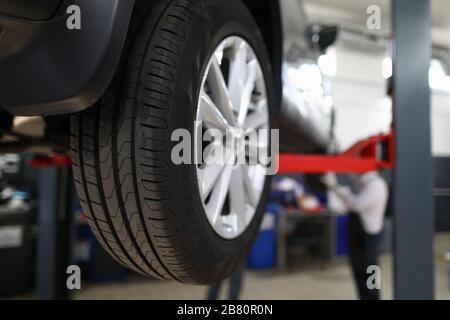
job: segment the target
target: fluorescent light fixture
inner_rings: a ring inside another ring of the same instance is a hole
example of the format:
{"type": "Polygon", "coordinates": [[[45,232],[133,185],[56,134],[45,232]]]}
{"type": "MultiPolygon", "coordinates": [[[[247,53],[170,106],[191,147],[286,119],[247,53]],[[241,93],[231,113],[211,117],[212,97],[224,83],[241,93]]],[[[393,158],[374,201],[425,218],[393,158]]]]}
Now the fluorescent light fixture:
{"type": "Polygon", "coordinates": [[[443,91],[450,92],[450,76],[446,74],[444,69],[440,61],[436,59],[432,59],[429,71],[429,84],[431,89],[435,90],[439,90],[443,91]]]}
{"type": "Polygon", "coordinates": [[[337,71],[337,64],[336,53],[335,48],[329,48],[326,54],[319,56],[318,60],[318,64],[323,74],[327,76],[332,77],[336,75],[337,71]]]}
{"type": "Polygon", "coordinates": [[[391,78],[393,74],[393,66],[392,59],[389,57],[385,57],[382,63],[382,73],[384,78],[387,79],[391,78]]]}

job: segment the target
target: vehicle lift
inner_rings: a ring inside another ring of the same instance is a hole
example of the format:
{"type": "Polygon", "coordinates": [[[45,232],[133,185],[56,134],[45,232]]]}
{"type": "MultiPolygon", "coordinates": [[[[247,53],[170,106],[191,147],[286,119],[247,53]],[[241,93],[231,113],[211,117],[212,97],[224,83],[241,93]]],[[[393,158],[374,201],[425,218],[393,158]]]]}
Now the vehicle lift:
{"type": "Polygon", "coordinates": [[[362,172],[383,169],[394,169],[392,195],[394,217],[393,248],[393,298],[400,300],[434,299],[435,292],[434,277],[434,223],[432,190],[433,186],[433,161],[431,153],[431,101],[428,74],[431,55],[431,7],[430,0],[391,0],[393,43],[393,60],[394,64],[393,77],[394,89],[392,93],[394,124],[389,134],[376,136],[357,143],[343,154],[331,156],[295,155],[280,155],[280,173],[299,172],[312,173],[335,172],[339,173],[362,172]]]}
{"type": "Polygon", "coordinates": [[[333,155],[286,154],[282,153],[279,156],[279,174],[294,173],[301,173],[318,174],[330,172],[339,173],[361,173],[379,170],[386,170],[394,168],[394,159],[395,155],[394,142],[394,133],[392,129],[389,134],[381,134],[367,138],[356,143],[341,154],[333,155]]]}
{"type": "Polygon", "coordinates": [[[36,273],[36,298],[44,300],[66,300],[71,298],[66,282],[67,277],[66,270],[68,266],[72,264],[72,251],[75,231],[74,226],[74,201],[75,197],[72,178],[71,161],[67,154],[35,155],[28,164],[39,170],[39,216],[36,273]]]}
{"type": "Polygon", "coordinates": [[[393,43],[393,60],[394,64],[393,77],[394,89],[392,93],[394,124],[389,134],[375,136],[359,142],[340,155],[330,156],[301,155],[281,154],[279,158],[279,173],[299,172],[312,173],[335,172],[339,173],[364,172],[382,169],[394,169],[392,199],[394,216],[393,251],[393,298],[401,300],[434,299],[434,250],[433,246],[434,224],[432,191],[433,187],[433,162],[431,151],[430,87],[428,81],[428,74],[431,55],[431,7],[430,0],[391,0],[393,43]]]}

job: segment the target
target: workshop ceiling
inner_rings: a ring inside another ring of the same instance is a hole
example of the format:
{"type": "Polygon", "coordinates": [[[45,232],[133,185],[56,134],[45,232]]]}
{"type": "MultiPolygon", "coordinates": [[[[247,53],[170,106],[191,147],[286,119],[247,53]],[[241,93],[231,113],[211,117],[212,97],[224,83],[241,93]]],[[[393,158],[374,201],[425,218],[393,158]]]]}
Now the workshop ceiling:
{"type": "MultiPolygon", "coordinates": [[[[366,9],[371,5],[377,5],[381,8],[382,22],[383,30],[373,32],[387,37],[390,33],[390,0],[305,0],[306,8],[310,18],[314,21],[327,22],[333,22],[349,28],[362,28],[366,23],[366,9]]],[[[432,10],[432,36],[434,44],[443,46],[450,47],[450,1],[446,0],[431,0],[432,10]]]]}

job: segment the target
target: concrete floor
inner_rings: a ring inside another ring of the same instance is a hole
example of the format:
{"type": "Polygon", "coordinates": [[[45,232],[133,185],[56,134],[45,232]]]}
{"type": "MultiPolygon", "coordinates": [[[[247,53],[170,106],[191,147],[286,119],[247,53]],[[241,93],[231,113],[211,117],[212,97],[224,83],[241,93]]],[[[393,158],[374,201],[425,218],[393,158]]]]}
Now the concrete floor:
{"type": "MultiPolygon", "coordinates": [[[[356,297],[349,267],[345,259],[338,259],[327,265],[320,268],[317,264],[307,265],[301,265],[287,272],[265,271],[248,271],[245,280],[242,299],[259,299],[263,300],[278,299],[306,299],[310,300],[323,299],[355,299],[356,297]]],[[[126,282],[96,285],[87,285],[75,295],[75,299],[199,299],[203,299],[206,291],[206,287],[186,286],[171,282],[158,281],[137,277],[131,277],[126,282]]],[[[436,294],[436,299],[450,299],[448,272],[449,263],[444,260],[445,253],[450,252],[450,234],[436,235],[435,248],[435,264],[436,270],[435,274],[436,294]]],[[[382,280],[382,294],[384,299],[392,299],[392,256],[385,255],[381,258],[382,280]]],[[[227,292],[226,285],[222,291],[227,292]]]]}

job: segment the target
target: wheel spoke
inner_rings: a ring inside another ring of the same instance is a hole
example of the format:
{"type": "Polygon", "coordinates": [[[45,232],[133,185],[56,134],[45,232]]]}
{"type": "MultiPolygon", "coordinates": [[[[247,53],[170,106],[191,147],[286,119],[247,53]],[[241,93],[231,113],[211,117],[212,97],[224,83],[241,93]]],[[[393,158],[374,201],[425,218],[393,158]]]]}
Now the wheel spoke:
{"type": "Polygon", "coordinates": [[[257,202],[254,187],[250,178],[249,171],[249,166],[241,166],[241,173],[243,180],[243,181],[245,188],[245,192],[249,201],[249,203],[252,207],[256,208],[257,202]]]}
{"type": "Polygon", "coordinates": [[[234,214],[228,214],[230,215],[222,216],[221,219],[221,225],[220,227],[230,236],[238,236],[240,232],[240,228],[243,226],[239,226],[240,221],[238,221],[238,215],[234,214]]]}
{"type": "Polygon", "coordinates": [[[234,56],[230,64],[230,72],[228,85],[229,89],[230,98],[232,102],[233,107],[238,111],[241,104],[241,100],[247,76],[247,54],[248,46],[245,41],[239,39],[234,42],[234,56]]]}
{"type": "Polygon", "coordinates": [[[230,215],[236,215],[236,228],[245,226],[246,222],[246,194],[243,177],[243,173],[241,169],[244,166],[241,166],[235,169],[234,168],[231,178],[230,188],[229,193],[230,191],[230,207],[231,211],[230,215]]]}
{"type": "MultiPolygon", "coordinates": [[[[234,154],[232,150],[226,149],[222,146],[220,146],[226,153],[225,163],[213,163],[209,164],[212,160],[211,154],[205,155],[204,164],[205,162],[205,167],[199,170],[199,180],[201,196],[204,201],[211,192],[217,183],[226,165],[231,165],[234,154]]],[[[211,153],[215,151],[215,148],[211,148],[210,151],[211,153]]]]}
{"type": "Polygon", "coordinates": [[[241,127],[243,125],[247,115],[251,100],[253,91],[255,86],[255,82],[257,69],[257,62],[254,58],[248,65],[248,72],[245,86],[241,97],[239,113],[238,118],[238,123],[241,127]]]}
{"type": "Polygon", "coordinates": [[[267,120],[261,112],[254,112],[247,116],[243,126],[245,128],[254,129],[254,130],[263,128],[268,125],[267,120]]]}
{"type": "Polygon", "coordinates": [[[209,201],[206,206],[206,212],[208,216],[209,220],[212,225],[216,225],[222,212],[226,197],[227,197],[230,184],[231,176],[233,168],[229,165],[226,165],[218,181],[214,187],[209,201]]]}
{"type": "Polygon", "coordinates": [[[217,58],[213,55],[211,62],[210,67],[207,78],[208,83],[212,92],[213,97],[229,124],[233,125],[236,121],[231,102],[229,96],[228,90],[217,58]]]}
{"type": "Polygon", "coordinates": [[[245,128],[254,129],[260,129],[267,125],[267,120],[268,122],[267,116],[264,111],[267,107],[267,99],[266,101],[265,99],[260,101],[253,112],[246,117],[248,118],[245,119],[243,127],[245,128]]]}
{"type": "Polygon", "coordinates": [[[216,184],[221,175],[224,168],[225,168],[225,164],[216,164],[212,165],[208,165],[203,169],[201,171],[200,187],[202,199],[205,200],[210,193],[213,188],[216,184]]]}
{"type": "Polygon", "coordinates": [[[205,92],[202,92],[200,96],[199,111],[200,112],[202,121],[206,124],[208,128],[214,129],[218,129],[224,131],[230,128],[228,121],[224,117],[218,108],[211,99],[205,92]]]}

